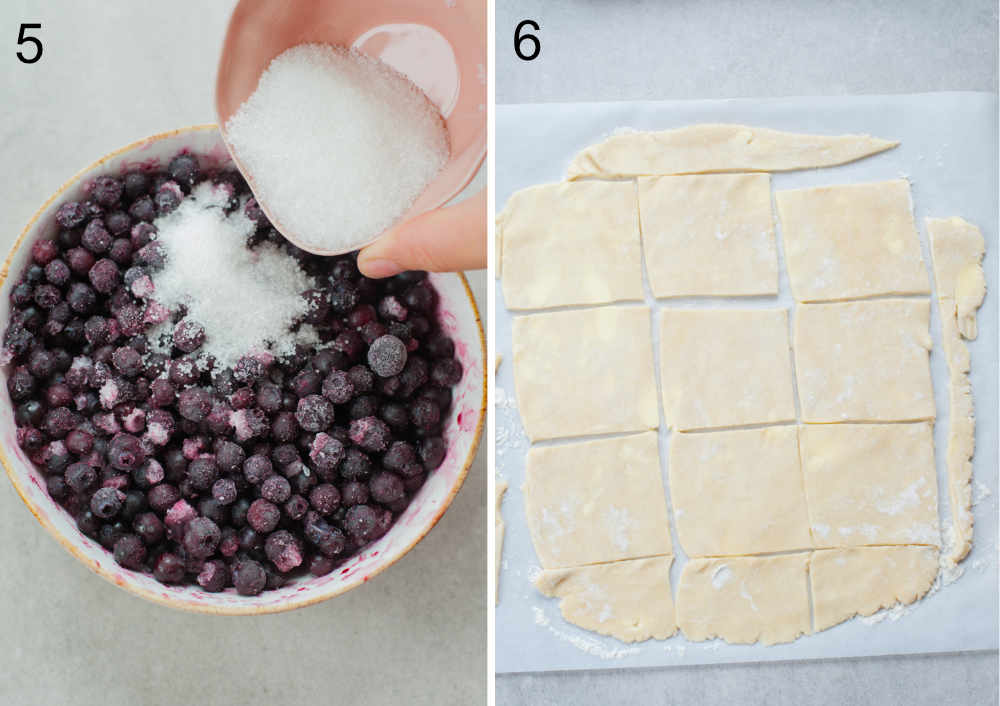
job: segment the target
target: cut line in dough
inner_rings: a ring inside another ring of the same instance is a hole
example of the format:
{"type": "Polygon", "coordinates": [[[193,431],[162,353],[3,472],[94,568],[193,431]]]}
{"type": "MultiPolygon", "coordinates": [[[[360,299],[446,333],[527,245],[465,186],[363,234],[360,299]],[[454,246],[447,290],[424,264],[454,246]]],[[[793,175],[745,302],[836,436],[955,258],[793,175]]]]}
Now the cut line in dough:
{"type": "Polygon", "coordinates": [[[864,158],[895,147],[900,143],[861,135],[820,136],[733,124],[699,124],[665,131],[632,131],[614,135],[599,143],[587,147],[574,157],[567,171],[567,177],[572,180],[588,177],[615,178],[663,175],[732,172],[779,172],[838,165],[864,158]]]}
{"type": "Polygon", "coordinates": [[[942,330],[943,347],[949,370],[949,435],[947,453],[947,469],[951,515],[954,529],[954,545],[950,547],[947,559],[954,563],[962,561],[971,549],[973,529],[971,482],[973,469],[971,460],[975,449],[975,428],[974,407],[969,373],[971,361],[969,351],[963,339],[975,339],[977,334],[976,315],[985,295],[985,280],[981,264],[985,250],[985,242],[979,228],[960,218],[954,217],[947,219],[927,218],[926,223],[930,241],[942,330]]]}
{"type": "Polygon", "coordinates": [[[938,549],[934,547],[914,546],[896,546],[892,547],[862,547],[820,550],[811,555],[809,568],[815,631],[822,631],[857,615],[868,616],[884,608],[889,608],[897,604],[908,605],[923,597],[931,587],[939,571],[938,549]]]}
{"type": "Polygon", "coordinates": [[[645,641],[651,638],[663,640],[676,633],[676,621],[669,576],[669,570],[673,560],[673,556],[661,556],[589,566],[542,571],[535,581],[535,586],[543,595],[560,598],[560,610],[565,620],[587,630],[614,637],[626,643],[645,641]]]}

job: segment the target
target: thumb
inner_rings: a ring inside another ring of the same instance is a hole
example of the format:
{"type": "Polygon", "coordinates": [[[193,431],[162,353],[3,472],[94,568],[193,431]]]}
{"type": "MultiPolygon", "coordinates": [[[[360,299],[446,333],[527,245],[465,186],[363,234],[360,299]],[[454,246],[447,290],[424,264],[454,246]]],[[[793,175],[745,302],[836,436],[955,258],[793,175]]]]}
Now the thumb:
{"type": "Polygon", "coordinates": [[[389,277],[405,270],[454,271],[486,267],[486,189],[453,206],[436,209],[393,227],[380,239],[361,250],[358,259],[358,267],[365,276],[375,278],[389,277]]]}

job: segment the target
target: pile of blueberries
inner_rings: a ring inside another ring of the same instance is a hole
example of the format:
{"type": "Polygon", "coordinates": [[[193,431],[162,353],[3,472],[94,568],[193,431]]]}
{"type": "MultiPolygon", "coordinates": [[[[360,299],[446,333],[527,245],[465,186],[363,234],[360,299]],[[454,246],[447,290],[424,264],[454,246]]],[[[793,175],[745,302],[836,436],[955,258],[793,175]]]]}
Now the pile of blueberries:
{"type": "Polygon", "coordinates": [[[437,293],[423,272],[408,272],[382,281],[362,277],[353,256],[322,259],[291,246],[270,226],[237,172],[206,173],[194,155],[180,154],[162,171],[133,170],[120,177],[97,177],[86,200],[64,203],[56,210],[56,237],[32,244],[31,262],[11,290],[12,312],[3,338],[2,363],[9,366],[8,390],[15,415],[18,442],[44,475],[49,494],[73,516],[80,531],[104,545],[125,568],[149,572],[164,584],[196,583],[211,593],[231,587],[244,596],[279,587],[298,573],[326,574],[385,533],[447,453],[441,430],[463,369],[454,356],[454,343],[436,323],[437,293]],[[146,295],[150,276],[165,263],[153,220],[177,208],[184,196],[205,179],[226,190],[229,210],[241,208],[257,225],[246,247],[270,242],[287,250],[318,285],[303,294],[310,306],[302,322],[317,329],[321,343],[281,358],[248,355],[224,369],[201,351],[206,333],[180,311],[165,312],[146,295]],[[154,324],[168,321],[169,339],[153,347],[148,337],[154,324]]]}

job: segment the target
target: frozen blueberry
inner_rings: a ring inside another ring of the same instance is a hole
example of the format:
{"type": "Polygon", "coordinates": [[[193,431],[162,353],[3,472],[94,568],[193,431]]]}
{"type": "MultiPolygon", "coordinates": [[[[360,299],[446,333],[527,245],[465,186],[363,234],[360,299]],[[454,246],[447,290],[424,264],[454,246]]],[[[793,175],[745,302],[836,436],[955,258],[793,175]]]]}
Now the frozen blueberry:
{"type": "Polygon", "coordinates": [[[387,450],[391,437],[391,431],[386,423],[374,416],[369,416],[351,421],[349,434],[352,442],[365,451],[378,453],[387,450]]]}
{"type": "Polygon", "coordinates": [[[87,463],[83,462],[76,462],[67,467],[64,477],[67,484],[74,493],[83,494],[95,487],[98,479],[96,470],[87,463]]]}
{"type": "Polygon", "coordinates": [[[211,489],[218,477],[218,467],[214,457],[208,456],[203,456],[194,459],[188,464],[186,478],[196,490],[205,491],[211,489]]]}
{"type": "Polygon", "coordinates": [[[456,384],[461,380],[463,371],[461,364],[455,358],[443,358],[435,361],[431,369],[431,379],[434,384],[443,387],[450,387],[456,384]]]}
{"type": "Polygon", "coordinates": [[[345,517],[345,527],[354,539],[361,543],[366,543],[376,536],[378,528],[378,513],[369,505],[361,504],[350,507],[347,511],[345,517]]]}
{"type": "Polygon", "coordinates": [[[301,541],[290,532],[286,530],[278,530],[270,534],[265,541],[265,554],[280,572],[288,572],[302,564],[303,560],[303,549],[301,541]]]}
{"type": "Polygon", "coordinates": [[[126,568],[136,570],[141,568],[146,556],[146,549],[138,535],[132,534],[126,534],[118,539],[115,543],[113,552],[115,561],[120,565],[126,568]]]}
{"type": "Polygon", "coordinates": [[[97,202],[103,206],[108,207],[115,205],[121,198],[124,188],[123,180],[108,176],[101,176],[96,178],[94,182],[92,195],[97,202]]]}
{"type": "Polygon", "coordinates": [[[405,491],[402,480],[399,476],[388,471],[383,471],[374,475],[369,482],[369,488],[372,499],[381,504],[386,505],[390,505],[402,499],[405,495],[405,491]]]}
{"type": "Polygon", "coordinates": [[[262,498],[276,504],[282,504],[290,498],[291,494],[291,485],[287,479],[281,475],[275,474],[265,479],[262,483],[260,489],[260,493],[262,498]]]}
{"type": "Polygon", "coordinates": [[[109,519],[117,515],[120,510],[125,499],[125,494],[115,488],[109,487],[102,487],[95,492],[91,498],[89,506],[92,512],[98,517],[105,519],[109,519]]]}
{"type": "Polygon", "coordinates": [[[91,268],[88,274],[88,278],[91,284],[97,292],[104,294],[109,294],[114,291],[121,281],[121,274],[118,266],[112,259],[104,258],[95,263],[91,268]]]}
{"type": "Polygon", "coordinates": [[[226,587],[230,580],[230,572],[228,567],[223,561],[217,560],[210,560],[205,562],[197,576],[197,583],[206,591],[211,593],[220,592],[226,587]]]}
{"type": "Polygon", "coordinates": [[[280,519],[280,511],[278,507],[271,502],[265,499],[256,499],[250,506],[247,512],[247,523],[256,531],[262,533],[269,533],[275,529],[280,519]]]}
{"type": "Polygon", "coordinates": [[[334,484],[324,483],[313,488],[309,494],[309,501],[312,507],[321,515],[326,516],[333,512],[341,503],[340,493],[334,484]]]}
{"type": "Polygon", "coordinates": [[[255,485],[262,483],[264,479],[273,473],[273,466],[270,460],[265,456],[258,453],[247,458],[243,465],[243,472],[246,479],[250,484],[255,485]]]}
{"type": "Polygon", "coordinates": [[[410,418],[413,424],[418,427],[424,429],[433,429],[440,421],[441,415],[439,406],[432,400],[428,398],[420,398],[412,403],[410,410],[410,418]]]}
{"type": "Polygon", "coordinates": [[[58,208],[55,218],[59,225],[65,228],[73,228],[81,224],[87,216],[86,209],[78,202],[68,202],[63,204],[58,208]]]}
{"type": "Polygon", "coordinates": [[[299,400],[296,410],[295,417],[302,429],[313,432],[318,432],[326,429],[334,422],[335,411],[332,403],[320,395],[311,394],[299,400]]]}
{"type": "Polygon", "coordinates": [[[355,389],[348,373],[341,370],[334,370],[324,379],[322,387],[322,395],[335,404],[344,404],[350,401],[354,397],[355,389]]]}
{"type": "Polygon", "coordinates": [[[199,422],[205,419],[212,410],[213,402],[211,395],[207,390],[200,388],[189,388],[180,392],[178,396],[177,408],[180,415],[185,419],[195,422],[199,422]]]}
{"type": "Polygon", "coordinates": [[[72,274],[71,270],[67,263],[61,259],[54,259],[45,266],[45,277],[48,282],[57,287],[64,287],[69,281],[72,274]]]}
{"type": "Polygon", "coordinates": [[[151,546],[159,543],[165,535],[165,528],[159,517],[154,512],[145,512],[136,516],[133,522],[133,529],[147,546],[151,546]]]}
{"type": "Polygon", "coordinates": [[[261,564],[251,559],[247,559],[236,562],[232,572],[233,583],[238,593],[245,596],[255,596],[263,591],[267,581],[267,576],[261,564]]]}
{"type": "Polygon", "coordinates": [[[192,353],[202,346],[205,340],[205,332],[204,327],[193,321],[185,319],[176,326],[173,333],[173,345],[185,353],[192,353]]]}
{"type": "Polygon", "coordinates": [[[357,480],[367,480],[371,472],[372,466],[371,461],[368,456],[358,449],[351,448],[346,451],[344,459],[340,467],[340,474],[343,479],[348,481],[357,480]]]}
{"type": "Polygon", "coordinates": [[[420,456],[425,469],[429,471],[435,469],[440,466],[444,459],[447,451],[444,441],[439,437],[431,437],[423,440],[420,447],[420,456]]]}
{"type": "Polygon", "coordinates": [[[310,506],[308,501],[302,495],[294,494],[283,504],[283,509],[288,518],[292,520],[298,520],[304,517],[310,506]]]}
{"type": "Polygon", "coordinates": [[[83,233],[80,237],[80,244],[95,255],[102,255],[108,251],[111,247],[111,243],[114,239],[102,222],[95,218],[83,229],[83,233]]]}
{"type": "Polygon", "coordinates": [[[201,559],[211,556],[216,550],[220,541],[221,533],[217,523],[206,517],[197,517],[188,523],[184,534],[183,547],[189,556],[201,559]]]}
{"type": "Polygon", "coordinates": [[[159,581],[166,584],[175,584],[180,583],[184,579],[186,567],[184,561],[178,555],[171,552],[165,552],[158,557],[155,563],[153,570],[154,577],[159,581]]]}
{"type": "Polygon", "coordinates": [[[142,464],[146,457],[145,450],[140,440],[132,435],[124,433],[118,433],[112,439],[108,448],[108,459],[111,465],[116,469],[124,471],[129,471],[142,464]]]}
{"type": "Polygon", "coordinates": [[[367,358],[369,365],[374,372],[381,377],[386,378],[397,375],[403,371],[407,358],[407,352],[405,344],[398,338],[392,335],[384,335],[375,340],[369,348],[367,358]]]}
{"type": "Polygon", "coordinates": [[[382,463],[388,470],[397,471],[412,463],[416,460],[416,449],[410,444],[404,441],[394,441],[386,452],[382,459],[382,463]]]}

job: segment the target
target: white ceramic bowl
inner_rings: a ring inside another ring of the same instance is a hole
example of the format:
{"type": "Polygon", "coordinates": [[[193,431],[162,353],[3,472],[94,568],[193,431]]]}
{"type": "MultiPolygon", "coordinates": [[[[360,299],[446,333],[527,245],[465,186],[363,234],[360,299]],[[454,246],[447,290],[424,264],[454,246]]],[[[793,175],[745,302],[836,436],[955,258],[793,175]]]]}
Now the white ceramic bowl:
{"type": "MultiPolygon", "coordinates": [[[[441,517],[462,485],[479,443],[485,413],[485,340],[475,301],[462,274],[430,274],[431,279],[440,296],[440,324],[455,341],[456,354],[464,369],[463,378],[453,392],[454,402],[446,426],[447,455],[442,465],[428,476],[426,483],[387,534],[330,574],[320,577],[304,576],[277,590],[268,590],[255,597],[239,596],[232,588],[220,593],[207,593],[195,585],[166,587],[149,574],[123,569],[101,545],[81,534],[70,515],[48,496],[43,477],[16,443],[14,417],[5,388],[10,367],[0,370],[5,404],[0,405],[0,459],[17,491],[40,524],[75,557],[104,578],[137,595],[168,606],[192,611],[220,614],[258,614],[285,611],[319,602],[353,589],[392,564],[422,539],[441,517]]],[[[57,230],[53,215],[61,202],[82,199],[96,177],[107,174],[118,175],[137,166],[159,167],[183,149],[200,156],[204,166],[223,167],[231,163],[216,125],[203,125],[156,135],[116,150],[78,173],[45,202],[20,235],[0,271],[0,329],[5,331],[10,311],[9,291],[30,260],[31,245],[38,239],[55,237],[57,230]]]]}

